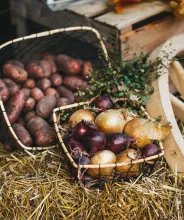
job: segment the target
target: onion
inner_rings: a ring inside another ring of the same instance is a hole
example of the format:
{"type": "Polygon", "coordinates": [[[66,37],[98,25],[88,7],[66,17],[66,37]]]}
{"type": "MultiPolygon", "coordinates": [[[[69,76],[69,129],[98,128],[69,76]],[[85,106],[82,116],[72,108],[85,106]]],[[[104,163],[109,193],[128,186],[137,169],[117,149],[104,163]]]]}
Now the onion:
{"type": "Polygon", "coordinates": [[[73,137],[69,135],[68,135],[64,137],[63,140],[64,143],[67,149],[73,158],[79,158],[81,156],[82,152],[86,152],[84,146],[78,141],[73,137]]]}
{"type": "Polygon", "coordinates": [[[124,130],[124,133],[129,136],[133,138],[137,139],[137,143],[134,146],[137,148],[144,148],[146,145],[151,144],[152,144],[153,140],[161,140],[166,138],[170,131],[172,127],[169,125],[158,125],[153,122],[148,121],[150,120],[139,118],[135,118],[126,123],[124,130]]]}
{"type": "Polygon", "coordinates": [[[79,109],[81,110],[78,110],[71,115],[68,122],[72,127],[76,125],[79,122],[83,120],[88,121],[94,123],[94,118],[95,120],[93,113],[91,111],[83,109],[79,109]]]}
{"type": "Polygon", "coordinates": [[[143,148],[142,153],[142,157],[144,158],[153,156],[158,154],[159,152],[160,154],[160,149],[156,146],[158,145],[152,144],[151,144],[147,145],[147,146],[143,148]]]}
{"type": "MultiPolygon", "coordinates": [[[[112,164],[116,162],[116,157],[114,153],[108,150],[103,150],[98,152],[92,157],[91,158],[91,164],[95,165],[104,164],[112,164]]],[[[88,174],[94,177],[99,178],[105,178],[112,179],[113,177],[114,168],[112,167],[108,168],[91,168],[88,170],[88,174]]]]}
{"type": "Polygon", "coordinates": [[[73,135],[76,139],[81,140],[83,139],[86,134],[87,133],[93,131],[97,131],[97,127],[93,124],[83,120],[81,122],[77,123],[75,127],[74,128],[73,135]]]}
{"type": "Polygon", "coordinates": [[[77,165],[86,165],[90,164],[90,158],[87,156],[83,155],[82,157],[77,158],[75,162],[76,162],[77,165]]]}
{"type": "Polygon", "coordinates": [[[95,100],[93,104],[95,105],[95,107],[99,109],[98,112],[101,112],[112,108],[113,106],[112,100],[108,97],[108,96],[102,95],[97,98],[95,100]]]}
{"type": "MultiPolygon", "coordinates": [[[[122,173],[121,176],[122,177],[126,177],[137,176],[139,173],[139,164],[133,164],[131,165],[132,164],[128,165],[118,166],[116,168],[116,172],[118,173],[122,173]]],[[[116,161],[118,163],[122,162],[126,162],[127,163],[137,159],[138,155],[137,156],[137,151],[134,149],[128,148],[130,149],[128,149],[117,156],[116,161]]]]}
{"type": "Polygon", "coordinates": [[[135,142],[136,140],[125,135],[121,133],[112,133],[107,136],[107,149],[110,150],[115,153],[118,153],[126,149],[128,144],[132,142],[135,142]]]}
{"type": "Polygon", "coordinates": [[[95,132],[91,132],[85,136],[84,141],[85,145],[87,146],[88,150],[90,156],[94,155],[97,151],[104,150],[106,145],[106,138],[102,132],[97,132],[96,130],[95,132]]]}
{"type": "Polygon", "coordinates": [[[102,132],[106,134],[108,134],[118,132],[123,132],[123,131],[125,124],[125,118],[123,114],[118,110],[114,109],[113,109],[100,113],[96,118],[95,123],[98,129],[102,132]]]}

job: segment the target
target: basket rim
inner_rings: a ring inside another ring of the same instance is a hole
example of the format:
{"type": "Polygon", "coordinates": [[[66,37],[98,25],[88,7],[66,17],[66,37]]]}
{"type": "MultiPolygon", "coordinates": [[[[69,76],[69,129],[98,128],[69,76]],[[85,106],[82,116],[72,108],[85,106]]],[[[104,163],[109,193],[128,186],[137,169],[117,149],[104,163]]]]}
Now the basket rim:
{"type": "MultiPolygon", "coordinates": [[[[62,110],[79,106],[88,105],[96,99],[96,97],[94,97],[90,100],[85,102],[81,102],[56,108],[53,111],[53,117],[55,130],[59,141],[63,149],[69,160],[75,168],[86,168],[84,169],[93,168],[108,168],[113,167],[111,168],[122,166],[136,164],[145,162],[149,161],[154,160],[163,156],[164,154],[164,148],[162,142],[163,141],[159,141],[159,147],[161,151],[159,154],[152,156],[144,158],[136,159],[138,160],[133,160],[130,162],[124,162],[109,164],[100,164],[90,165],[92,164],[86,165],[77,165],[71,156],[66,147],[61,136],[58,125],[57,119],[57,115],[56,113],[62,110]]],[[[143,106],[141,108],[145,113],[147,117],[147,118],[151,118],[148,114],[143,106]]]]}
{"type": "MultiPolygon", "coordinates": [[[[16,42],[23,41],[29,39],[37,38],[40,37],[44,37],[52,35],[59,33],[71,31],[83,30],[85,31],[87,30],[93,32],[96,36],[99,41],[101,49],[102,49],[105,56],[105,59],[108,60],[108,55],[106,47],[99,32],[94,28],[87,26],[77,26],[73,27],[63,28],[51,30],[29,35],[24,37],[17,38],[0,45],[0,50],[5,47],[16,42]]],[[[3,103],[1,97],[0,98],[0,108],[6,123],[10,132],[14,138],[18,143],[24,150],[25,151],[29,153],[28,151],[42,150],[46,150],[54,148],[58,145],[47,146],[43,147],[37,146],[32,147],[26,146],[19,140],[12,127],[10,123],[3,103]]]]}

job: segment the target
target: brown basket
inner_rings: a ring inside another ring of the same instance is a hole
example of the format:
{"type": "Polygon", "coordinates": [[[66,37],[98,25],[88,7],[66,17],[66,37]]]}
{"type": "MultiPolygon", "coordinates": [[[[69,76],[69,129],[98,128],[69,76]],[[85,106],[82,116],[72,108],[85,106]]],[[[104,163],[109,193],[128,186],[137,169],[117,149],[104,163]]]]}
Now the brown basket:
{"type": "MultiPolygon", "coordinates": [[[[101,48],[107,59],[107,52],[104,44],[100,35],[98,31],[93,28],[84,26],[78,27],[72,27],[53,30],[31,35],[13,40],[6,43],[0,46],[0,54],[1,56],[0,65],[3,65],[7,60],[12,59],[17,59],[21,61],[26,63],[30,58],[34,59],[38,58],[39,54],[45,52],[50,52],[54,54],[59,53],[64,53],[71,56],[75,58],[80,58],[86,60],[96,60],[98,56],[99,48],[101,48]]],[[[38,147],[40,146],[28,147],[21,143],[14,131],[10,123],[6,113],[6,110],[2,101],[0,97],[0,107],[1,113],[5,120],[4,129],[4,131],[7,135],[7,130],[9,130],[13,137],[18,143],[25,151],[34,150],[41,150],[53,148],[56,146],[38,147]]]]}
{"type": "MultiPolygon", "coordinates": [[[[66,147],[64,143],[58,126],[60,122],[60,120],[59,113],[63,110],[76,108],[78,109],[83,108],[81,107],[85,105],[89,106],[93,101],[97,97],[93,98],[89,101],[85,102],[76,103],[69,105],[61,107],[55,109],[54,108],[53,115],[55,130],[56,131],[59,142],[59,143],[62,147],[63,150],[70,162],[70,164],[72,164],[74,168],[81,169],[87,169],[94,168],[99,169],[99,175],[100,173],[100,169],[103,168],[113,168],[121,166],[130,165],[131,165],[129,171],[125,173],[123,173],[125,177],[122,179],[126,179],[131,171],[130,170],[132,165],[135,164],[141,163],[142,164],[141,169],[140,169],[138,174],[150,174],[152,170],[148,171],[149,165],[153,168],[153,166],[158,158],[162,157],[164,154],[164,149],[162,143],[163,142],[159,142],[160,152],[159,154],[149,157],[142,159],[132,160],[131,162],[127,163],[125,162],[110,164],[84,165],[77,165],[71,156],[66,147]]],[[[145,114],[148,119],[151,119],[146,111],[142,106],[141,108],[145,114]]],[[[118,178],[118,174],[117,176],[113,179],[117,179],[118,178]]],[[[104,177],[100,178],[103,179],[103,178],[104,177]]],[[[104,181],[106,181],[105,178],[104,181]]]]}

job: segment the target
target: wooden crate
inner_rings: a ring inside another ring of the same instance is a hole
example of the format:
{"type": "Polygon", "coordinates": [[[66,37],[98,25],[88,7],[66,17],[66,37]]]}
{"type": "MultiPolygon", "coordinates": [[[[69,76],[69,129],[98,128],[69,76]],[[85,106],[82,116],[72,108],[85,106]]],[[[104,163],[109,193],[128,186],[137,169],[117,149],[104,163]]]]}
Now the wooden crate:
{"type": "Polygon", "coordinates": [[[138,4],[132,4],[125,7],[123,13],[119,15],[109,9],[106,2],[102,1],[103,2],[90,3],[77,7],[73,7],[69,10],[61,11],[58,5],[55,11],[51,11],[46,5],[36,0],[10,0],[12,12],[12,21],[18,26],[18,35],[21,36],[27,35],[27,28],[25,22],[27,20],[33,21],[50,29],[81,25],[87,25],[92,26],[100,32],[104,39],[108,50],[117,55],[127,56],[126,51],[129,50],[131,51],[140,50],[140,46],[145,52],[151,52],[156,47],[174,35],[184,32],[184,21],[179,20],[170,13],[168,11],[169,5],[160,1],[150,2],[146,2],[138,4]]]}

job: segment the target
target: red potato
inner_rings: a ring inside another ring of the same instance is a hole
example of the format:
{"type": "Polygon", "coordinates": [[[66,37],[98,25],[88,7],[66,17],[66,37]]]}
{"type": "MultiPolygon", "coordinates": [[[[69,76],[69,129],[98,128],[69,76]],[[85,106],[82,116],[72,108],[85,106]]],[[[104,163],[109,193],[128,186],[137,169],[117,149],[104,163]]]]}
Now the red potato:
{"type": "Polygon", "coordinates": [[[55,73],[57,72],[57,67],[55,63],[55,56],[50,54],[46,54],[42,56],[44,60],[46,60],[50,62],[51,68],[52,71],[50,72],[55,73]]]}
{"type": "Polygon", "coordinates": [[[70,75],[76,75],[80,73],[81,72],[81,68],[82,62],[81,60],[73,59],[68,56],[64,55],[61,54],[61,55],[56,56],[56,62],[58,65],[61,71],[62,70],[65,74],[70,75]]]}
{"type": "Polygon", "coordinates": [[[10,60],[6,63],[11,64],[13,65],[21,68],[24,69],[24,64],[17,60],[10,60]]]}
{"type": "Polygon", "coordinates": [[[5,107],[8,118],[10,122],[10,124],[13,124],[19,117],[19,116],[23,109],[25,104],[26,98],[24,94],[20,89],[15,95],[10,98],[10,100],[6,103],[5,107]]]}
{"type": "Polygon", "coordinates": [[[63,97],[68,99],[68,101],[69,99],[72,104],[74,101],[74,97],[73,92],[68,89],[67,88],[63,86],[59,86],[58,88],[57,86],[57,90],[59,93],[60,97],[63,97]]]}
{"type": "Polygon", "coordinates": [[[31,89],[35,87],[36,83],[34,79],[27,79],[25,83],[23,85],[24,88],[31,89]]]}
{"type": "Polygon", "coordinates": [[[37,102],[41,100],[44,96],[44,93],[38,88],[36,87],[32,89],[31,92],[31,97],[35,99],[36,102],[37,100],[37,102]]]}
{"type": "Polygon", "coordinates": [[[8,78],[4,78],[3,80],[6,85],[8,88],[10,96],[14,95],[19,89],[19,86],[12,80],[8,78]]]}
{"type": "Polygon", "coordinates": [[[49,125],[43,118],[36,116],[33,117],[28,121],[27,126],[28,131],[33,135],[35,135],[37,131],[44,127],[49,127],[49,125]]]}
{"type": "Polygon", "coordinates": [[[39,130],[36,132],[35,137],[37,146],[51,146],[57,144],[57,140],[55,132],[53,128],[49,126],[50,127],[43,127],[39,130]]]}
{"type": "Polygon", "coordinates": [[[40,62],[40,66],[41,66],[44,72],[44,75],[46,78],[51,76],[52,72],[52,68],[50,62],[46,60],[41,60],[40,62]]]}
{"type": "Polygon", "coordinates": [[[43,78],[44,79],[40,79],[36,84],[37,87],[43,91],[44,91],[51,87],[51,81],[49,79],[43,78]]]}
{"type": "Polygon", "coordinates": [[[82,76],[86,78],[88,77],[89,73],[93,70],[93,66],[91,62],[90,61],[86,61],[83,63],[82,70],[82,76]]]}
{"type": "Polygon", "coordinates": [[[66,98],[59,98],[57,101],[57,107],[60,107],[71,104],[70,100],[69,100],[66,98]]]}
{"type": "Polygon", "coordinates": [[[21,89],[21,90],[27,98],[30,97],[31,93],[31,90],[26,88],[25,88],[21,89]]]}
{"type": "Polygon", "coordinates": [[[44,98],[37,103],[36,110],[37,115],[43,118],[48,118],[49,116],[52,112],[56,105],[56,98],[53,96],[45,96],[44,98]]]}
{"type": "Polygon", "coordinates": [[[30,63],[26,66],[26,69],[30,78],[38,79],[43,78],[45,77],[45,73],[43,69],[39,64],[39,62],[35,61],[30,63]]]}
{"type": "Polygon", "coordinates": [[[36,112],[34,111],[29,111],[31,112],[27,112],[24,117],[24,121],[27,122],[32,118],[35,116],[36,116],[36,112]]]}
{"type": "Polygon", "coordinates": [[[6,102],[8,100],[9,96],[9,90],[4,81],[0,79],[0,97],[3,102],[6,102]]]}
{"type": "Polygon", "coordinates": [[[34,99],[31,97],[27,98],[27,99],[25,103],[24,110],[26,112],[30,111],[34,109],[36,103],[34,99]]]}
{"type": "Polygon", "coordinates": [[[66,76],[65,78],[64,76],[63,84],[70,89],[74,91],[78,89],[85,88],[88,86],[86,82],[80,78],[73,76],[66,76]]]}
{"type": "MultiPolygon", "coordinates": [[[[30,134],[26,129],[25,127],[20,124],[16,123],[12,125],[12,127],[15,133],[22,144],[26,146],[31,146],[33,142],[32,138],[30,134]]],[[[14,147],[15,146],[18,149],[22,149],[22,148],[15,139],[11,139],[10,141],[14,147]]]]}
{"type": "Polygon", "coordinates": [[[58,74],[53,74],[50,78],[50,79],[52,86],[56,87],[61,85],[62,83],[62,76],[58,74]]]}
{"type": "Polygon", "coordinates": [[[16,123],[21,124],[23,126],[25,126],[25,122],[23,118],[21,117],[19,117],[16,121],[16,123]]]}
{"type": "Polygon", "coordinates": [[[59,94],[57,90],[53,88],[48,88],[45,92],[45,96],[55,96],[57,100],[59,98],[59,94]]]}
{"type": "Polygon", "coordinates": [[[2,145],[4,149],[8,152],[13,152],[15,149],[10,143],[4,142],[2,145]]]}
{"type": "Polygon", "coordinates": [[[13,65],[9,63],[8,63],[4,65],[3,68],[3,72],[4,76],[5,76],[13,80],[18,83],[22,83],[26,81],[28,77],[28,73],[24,69],[17,66],[13,65]]]}

